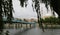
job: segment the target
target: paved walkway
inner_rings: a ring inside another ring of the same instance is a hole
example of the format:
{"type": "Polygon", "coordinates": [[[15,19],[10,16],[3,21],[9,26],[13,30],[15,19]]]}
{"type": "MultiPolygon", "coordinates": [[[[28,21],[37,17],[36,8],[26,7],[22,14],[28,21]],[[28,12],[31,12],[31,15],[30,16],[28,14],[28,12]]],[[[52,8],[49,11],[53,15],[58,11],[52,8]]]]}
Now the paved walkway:
{"type": "Polygon", "coordinates": [[[60,35],[60,29],[45,29],[45,32],[42,32],[42,29],[36,28],[32,28],[34,29],[27,30],[23,32],[20,33],[20,32],[15,33],[15,35],[60,35]]]}
{"type": "MultiPolygon", "coordinates": [[[[39,28],[34,28],[26,30],[23,31],[22,29],[24,28],[21,29],[10,29],[9,32],[10,30],[10,35],[60,35],[60,29],[45,29],[44,28],[45,32],[41,31],[43,30],[39,28]]],[[[8,30],[8,29],[7,28],[7,30],[8,30]]]]}

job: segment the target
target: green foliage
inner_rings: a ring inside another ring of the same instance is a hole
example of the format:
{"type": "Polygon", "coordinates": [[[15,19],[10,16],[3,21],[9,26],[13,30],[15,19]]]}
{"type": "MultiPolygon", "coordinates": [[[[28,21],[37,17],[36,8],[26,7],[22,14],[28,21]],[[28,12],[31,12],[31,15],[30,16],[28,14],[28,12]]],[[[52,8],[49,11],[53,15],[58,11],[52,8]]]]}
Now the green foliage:
{"type": "Polygon", "coordinates": [[[23,8],[25,0],[20,0],[20,4],[23,8]]]}
{"type": "Polygon", "coordinates": [[[6,16],[7,16],[8,21],[11,23],[11,20],[13,16],[12,15],[12,11],[13,9],[12,4],[12,0],[0,0],[0,32],[2,30],[4,26],[2,25],[4,25],[3,21],[3,17],[6,16]]]}
{"type": "Polygon", "coordinates": [[[44,23],[48,23],[57,24],[55,23],[60,24],[59,20],[60,22],[60,19],[55,17],[54,17],[51,17],[47,18],[40,20],[44,23]]]}
{"type": "Polygon", "coordinates": [[[58,15],[59,19],[60,17],[60,0],[42,0],[42,3],[45,3],[45,5],[48,11],[48,5],[50,5],[51,10],[55,11],[58,15]],[[52,10],[52,8],[53,8],[53,9],[52,10]]]}
{"type": "Polygon", "coordinates": [[[3,28],[3,23],[2,20],[3,22],[2,15],[3,12],[2,7],[2,0],[0,0],[0,32],[2,32],[3,28]]]}
{"type": "Polygon", "coordinates": [[[42,3],[44,3],[46,8],[47,8],[47,12],[48,10],[48,5],[50,5],[51,0],[42,0],[42,3]]]}
{"type": "Polygon", "coordinates": [[[18,0],[20,1],[20,5],[23,7],[24,7],[24,3],[25,3],[25,7],[27,7],[27,1],[29,0],[18,0]]]}

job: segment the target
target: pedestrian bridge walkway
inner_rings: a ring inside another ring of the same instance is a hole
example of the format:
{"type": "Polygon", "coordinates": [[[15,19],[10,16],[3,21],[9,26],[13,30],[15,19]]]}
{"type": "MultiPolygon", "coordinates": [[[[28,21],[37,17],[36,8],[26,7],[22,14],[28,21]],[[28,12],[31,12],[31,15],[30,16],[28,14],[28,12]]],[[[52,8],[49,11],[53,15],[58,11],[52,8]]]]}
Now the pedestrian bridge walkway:
{"type": "Polygon", "coordinates": [[[10,30],[10,35],[60,35],[60,29],[45,29],[44,28],[45,32],[41,31],[43,30],[39,28],[34,28],[30,29],[25,29],[27,30],[23,29],[10,29],[9,32],[10,30]]]}
{"type": "Polygon", "coordinates": [[[20,33],[20,32],[14,34],[17,35],[60,35],[60,29],[45,29],[45,32],[41,31],[43,30],[39,28],[35,28],[28,30],[20,33]]]}
{"type": "Polygon", "coordinates": [[[15,19],[12,19],[11,21],[11,25],[10,23],[7,19],[3,19],[4,25],[4,29],[9,29],[7,28],[11,29],[9,28],[15,28],[13,29],[18,28],[27,27],[25,28],[30,27],[28,28],[35,27],[36,26],[36,22],[28,22],[15,19]]]}
{"type": "MultiPolygon", "coordinates": [[[[12,26],[11,27],[15,27],[15,26],[20,28],[18,29],[14,29],[16,28],[12,29],[7,29],[7,28],[3,30],[6,31],[8,30],[9,31],[9,35],[60,35],[60,29],[44,29],[45,32],[41,31],[43,30],[37,27],[37,29],[35,24],[37,23],[26,22],[17,20],[12,20],[12,23],[14,24],[10,25],[12,24],[8,25],[8,27],[12,26]],[[21,25],[24,24],[26,25],[26,29],[25,26],[21,25]],[[27,26],[28,23],[30,28],[28,28],[28,24],[27,26]],[[32,25],[34,26],[31,26],[32,25]]],[[[4,22],[9,23],[8,21],[4,21],[4,22]]]]}
{"type": "Polygon", "coordinates": [[[39,28],[32,28],[34,29],[30,29],[21,33],[19,32],[14,34],[17,35],[60,35],[60,29],[45,29],[45,32],[41,31],[43,30],[39,28]]]}

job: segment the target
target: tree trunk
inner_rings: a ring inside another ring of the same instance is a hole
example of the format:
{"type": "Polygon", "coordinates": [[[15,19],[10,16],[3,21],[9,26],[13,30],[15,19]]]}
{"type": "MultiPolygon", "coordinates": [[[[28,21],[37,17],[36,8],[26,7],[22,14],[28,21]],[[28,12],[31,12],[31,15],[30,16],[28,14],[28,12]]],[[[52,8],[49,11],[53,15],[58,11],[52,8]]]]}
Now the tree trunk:
{"type": "Polygon", "coordinates": [[[3,29],[3,23],[1,13],[0,15],[0,29],[1,33],[3,29]]]}
{"type": "Polygon", "coordinates": [[[44,32],[44,27],[43,29],[42,21],[40,21],[41,17],[39,13],[37,13],[37,15],[39,27],[41,27],[43,32],[44,32]],[[40,16],[40,17],[39,18],[39,16],[40,16]]]}
{"type": "Polygon", "coordinates": [[[2,13],[3,12],[2,9],[2,0],[0,0],[0,31],[3,32],[3,24],[2,13]]]}

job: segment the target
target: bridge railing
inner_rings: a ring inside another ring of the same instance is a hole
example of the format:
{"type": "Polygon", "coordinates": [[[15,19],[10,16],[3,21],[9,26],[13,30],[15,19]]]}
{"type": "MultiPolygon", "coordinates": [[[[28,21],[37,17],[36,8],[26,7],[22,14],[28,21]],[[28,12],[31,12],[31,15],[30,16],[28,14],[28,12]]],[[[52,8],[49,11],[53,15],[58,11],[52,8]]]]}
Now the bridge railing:
{"type": "Polygon", "coordinates": [[[11,23],[13,24],[7,23],[5,23],[4,26],[5,29],[11,29],[14,28],[12,29],[24,28],[31,28],[36,26],[36,23],[30,22],[21,22],[23,23],[16,22],[11,23]]]}

